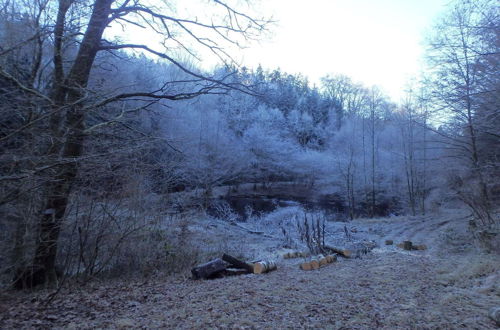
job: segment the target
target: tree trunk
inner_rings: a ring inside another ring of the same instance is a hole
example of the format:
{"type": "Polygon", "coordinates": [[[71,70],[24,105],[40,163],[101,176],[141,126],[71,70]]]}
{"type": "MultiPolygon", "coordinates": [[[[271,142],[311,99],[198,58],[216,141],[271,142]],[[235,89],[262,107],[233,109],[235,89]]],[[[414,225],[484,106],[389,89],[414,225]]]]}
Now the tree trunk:
{"type": "MultiPolygon", "coordinates": [[[[103,33],[108,23],[108,18],[113,0],[96,0],[90,20],[73,66],[63,84],[58,84],[61,79],[60,75],[54,78],[56,84],[52,96],[56,105],[60,107],[55,115],[51,120],[51,129],[55,139],[59,138],[56,132],[61,131],[60,126],[64,125],[66,137],[60,148],[51,148],[48,153],[62,163],[55,168],[57,171],[51,180],[47,182],[45,190],[46,199],[39,222],[39,234],[34,258],[31,266],[26,269],[22,269],[17,272],[16,283],[24,283],[23,286],[32,287],[37,285],[56,281],[55,265],[57,253],[57,246],[60,230],[68,204],[72,186],[78,172],[77,162],[83,151],[85,114],[82,109],[82,99],[96,55],[99,50],[103,33]],[[65,105],[66,117],[61,116],[65,105]]],[[[59,28],[64,26],[64,17],[58,17],[59,28]]],[[[62,74],[57,70],[56,75],[62,74]]]]}

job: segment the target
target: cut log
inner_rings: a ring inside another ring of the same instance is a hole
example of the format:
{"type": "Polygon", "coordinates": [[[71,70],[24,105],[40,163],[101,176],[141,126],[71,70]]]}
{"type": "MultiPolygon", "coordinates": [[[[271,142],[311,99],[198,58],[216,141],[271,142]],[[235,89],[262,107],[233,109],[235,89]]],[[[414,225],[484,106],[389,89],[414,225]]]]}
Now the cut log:
{"type": "Polygon", "coordinates": [[[328,261],[326,257],[322,255],[319,255],[318,257],[319,265],[320,267],[325,265],[328,264],[328,261]]]}
{"type": "Polygon", "coordinates": [[[310,263],[311,267],[313,270],[318,269],[320,268],[320,264],[318,259],[317,258],[313,258],[310,263]]]}
{"type": "Polygon", "coordinates": [[[301,264],[300,267],[301,270],[305,270],[307,271],[312,270],[311,263],[309,262],[305,262],[301,264]]]}
{"type": "Polygon", "coordinates": [[[332,263],[337,261],[337,257],[334,255],[327,255],[326,258],[328,263],[332,263]]]}
{"type": "Polygon", "coordinates": [[[423,244],[419,245],[412,245],[412,249],[415,250],[426,250],[427,248],[427,246],[423,244]]]}
{"type": "Polygon", "coordinates": [[[410,241],[403,241],[403,249],[406,250],[412,250],[412,242],[410,241]]]}
{"type": "Polygon", "coordinates": [[[336,253],[344,257],[349,258],[355,258],[353,257],[359,258],[363,255],[366,254],[376,247],[377,243],[370,241],[363,241],[365,242],[353,243],[343,247],[339,247],[328,245],[324,246],[325,250],[336,253]]]}
{"type": "Polygon", "coordinates": [[[244,269],[248,271],[246,272],[253,273],[254,269],[253,270],[253,265],[251,265],[247,263],[237,259],[232,256],[227,254],[223,254],[222,259],[223,260],[229,263],[235,267],[235,268],[244,269]]]}
{"type": "Polygon", "coordinates": [[[393,245],[393,240],[386,240],[385,243],[385,245],[393,245]]]}
{"type": "Polygon", "coordinates": [[[262,261],[255,263],[253,266],[253,273],[256,274],[261,274],[269,272],[277,269],[277,266],[275,262],[271,261],[262,261]]]}
{"type": "Polygon", "coordinates": [[[215,276],[219,273],[225,270],[226,270],[227,266],[225,262],[221,259],[217,258],[213,260],[201,265],[194,267],[191,271],[194,279],[198,279],[202,278],[206,279],[211,278],[215,276]]]}
{"type": "Polygon", "coordinates": [[[310,270],[318,269],[321,267],[333,262],[337,261],[337,257],[334,255],[328,255],[326,256],[320,255],[310,260],[312,261],[301,263],[300,265],[300,269],[303,270],[309,271],[310,270]]]}
{"type": "Polygon", "coordinates": [[[248,273],[247,269],[240,269],[232,268],[228,268],[221,273],[226,276],[234,276],[248,274],[248,273]]]}
{"type": "Polygon", "coordinates": [[[295,251],[293,252],[289,252],[284,254],[283,257],[284,259],[288,259],[295,258],[305,257],[309,256],[309,254],[305,252],[295,251]]]}
{"type": "Polygon", "coordinates": [[[285,253],[283,256],[284,259],[289,259],[298,257],[297,256],[298,252],[287,252],[289,253],[285,253]]]}
{"type": "Polygon", "coordinates": [[[346,248],[335,247],[333,246],[328,245],[324,247],[331,251],[343,256],[343,257],[350,258],[353,252],[346,248]]]}
{"type": "Polygon", "coordinates": [[[396,246],[399,248],[403,249],[404,248],[404,244],[402,243],[398,243],[396,246]]]}

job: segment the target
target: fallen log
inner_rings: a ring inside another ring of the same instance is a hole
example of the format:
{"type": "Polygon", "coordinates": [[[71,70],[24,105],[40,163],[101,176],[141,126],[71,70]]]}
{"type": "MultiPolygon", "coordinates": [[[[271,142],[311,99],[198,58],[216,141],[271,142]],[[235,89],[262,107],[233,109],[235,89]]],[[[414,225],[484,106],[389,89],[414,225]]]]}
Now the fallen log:
{"type": "Polygon", "coordinates": [[[337,257],[334,255],[328,255],[326,256],[327,262],[328,263],[332,263],[337,261],[337,257]]]}
{"type": "Polygon", "coordinates": [[[353,243],[343,247],[339,247],[328,245],[324,245],[324,249],[329,252],[333,252],[342,256],[346,258],[351,258],[355,257],[358,258],[365,254],[366,254],[376,247],[376,243],[368,241],[366,242],[353,243]]]}
{"type": "Polygon", "coordinates": [[[306,252],[295,251],[293,252],[289,252],[284,254],[283,257],[284,259],[288,259],[304,257],[304,258],[309,256],[310,254],[306,252]]]}
{"type": "Polygon", "coordinates": [[[198,279],[202,278],[206,279],[211,278],[223,271],[227,269],[227,265],[221,258],[217,258],[204,264],[194,267],[191,271],[194,279],[198,279]]]}
{"type": "Polygon", "coordinates": [[[319,259],[315,257],[315,258],[312,259],[310,263],[313,270],[321,268],[320,267],[319,259]]]}
{"type": "Polygon", "coordinates": [[[328,264],[328,261],[326,257],[322,255],[319,255],[318,257],[319,265],[320,267],[325,265],[328,264]]]}
{"type": "Polygon", "coordinates": [[[426,250],[427,248],[428,247],[424,244],[420,244],[422,245],[412,245],[412,249],[415,250],[426,250]]]}
{"type": "Polygon", "coordinates": [[[300,265],[300,269],[303,270],[307,270],[305,271],[312,270],[311,263],[309,262],[305,262],[301,264],[300,265]]]}
{"type": "Polygon", "coordinates": [[[406,250],[412,250],[412,242],[410,241],[403,241],[403,249],[406,250]]]}
{"type": "Polygon", "coordinates": [[[222,272],[223,275],[228,276],[232,276],[243,275],[248,274],[248,271],[245,269],[228,268],[222,272]]]}
{"type": "Polygon", "coordinates": [[[223,254],[222,259],[223,260],[229,263],[235,267],[235,268],[244,269],[248,272],[251,273],[253,273],[254,269],[253,265],[251,265],[236,258],[232,256],[227,254],[223,254]]]}
{"type": "Polygon", "coordinates": [[[296,252],[287,252],[289,253],[285,253],[283,256],[284,259],[287,259],[296,258],[296,252]]]}
{"type": "Polygon", "coordinates": [[[261,274],[269,272],[277,269],[277,266],[275,262],[271,261],[258,261],[260,262],[256,262],[253,266],[253,273],[256,274],[261,274]]]}
{"type": "Polygon", "coordinates": [[[275,239],[279,239],[279,238],[272,235],[266,234],[265,232],[261,231],[255,231],[245,227],[235,222],[232,222],[231,224],[251,234],[260,235],[261,235],[264,237],[275,239]]]}
{"type": "Polygon", "coordinates": [[[328,245],[325,245],[325,249],[329,250],[342,256],[348,258],[350,258],[352,254],[352,251],[346,248],[336,247],[328,245]]]}

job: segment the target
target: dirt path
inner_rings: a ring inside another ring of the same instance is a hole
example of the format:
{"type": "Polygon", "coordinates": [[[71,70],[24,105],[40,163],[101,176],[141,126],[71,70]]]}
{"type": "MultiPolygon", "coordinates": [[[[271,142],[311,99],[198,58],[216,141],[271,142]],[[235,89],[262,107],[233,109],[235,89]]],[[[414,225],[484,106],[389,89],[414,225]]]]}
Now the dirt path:
{"type": "MultiPolygon", "coordinates": [[[[272,329],[295,328],[368,329],[497,329],[487,315],[489,310],[500,302],[499,264],[473,254],[472,259],[462,254],[450,254],[436,253],[437,248],[424,251],[404,251],[394,246],[381,246],[361,259],[342,259],[319,270],[307,272],[298,269],[299,259],[278,259],[279,270],[265,275],[246,275],[203,281],[194,281],[189,279],[151,278],[143,282],[137,280],[119,284],[115,282],[101,285],[96,284],[70,292],[62,291],[47,308],[44,301],[48,293],[40,292],[34,295],[9,295],[0,299],[0,328],[181,328],[185,329],[226,328],[272,329]]],[[[385,236],[399,242],[404,235],[439,247],[437,230],[445,230],[443,219],[435,219],[424,226],[425,219],[393,219],[385,221],[359,221],[352,224],[358,228],[358,236],[365,232],[382,241],[385,236]]],[[[249,236],[231,226],[224,235],[232,237],[241,246],[258,250],[259,244],[269,254],[276,242],[263,242],[261,236],[249,236]]],[[[214,232],[224,232],[220,227],[209,226],[202,229],[213,228],[214,232]]],[[[207,232],[208,237],[213,237],[213,233],[207,232]]]]}

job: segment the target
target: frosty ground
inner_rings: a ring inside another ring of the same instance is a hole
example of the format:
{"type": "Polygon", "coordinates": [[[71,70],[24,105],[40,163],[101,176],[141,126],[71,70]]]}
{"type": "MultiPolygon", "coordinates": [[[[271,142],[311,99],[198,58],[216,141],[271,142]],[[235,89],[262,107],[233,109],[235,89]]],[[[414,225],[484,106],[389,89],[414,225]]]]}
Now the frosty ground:
{"type": "MultiPolygon", "coordinates": [[[[188,227],[193,239],[206,246],[220,244],[231,253],[239,252],[249,258],[270,258],[278,261],[278,270],[264,275],[242,275],[209,280],[190,280],[188,272],[174,276],[155,275],[150,277],[116,281],[95,281],[81,288],[63,288],[47,306],[47,297],[53,292],[41,290],[33,294],[6,293],[2,296],[0,304],[0,328],[141,328],[270,328],[396,329],[496,329],[495,324],[488,317],[488,311],[500,301],[500,267],[497,256],[480,253],[467,236],[467,216],[456,212],[444,212],[430,216],[356,220],[347,225],[354,238],[372,239],[378,243],[378,248],[359,259],[344,259],[314,271],[301,271],[298,266],[302,259],[282,259],[282,254],[287,251],[272,235],[252,234],[240,227],[216,220],[195,220],[188,227]],[[427,251],[405,251],[395,246],[383,245],[387,238],[397,243],[407,239],[428,246],[427,251]]],[[[327,231],[332,239],[343,234],[344,222],[328,222],[327,231]]]]}

